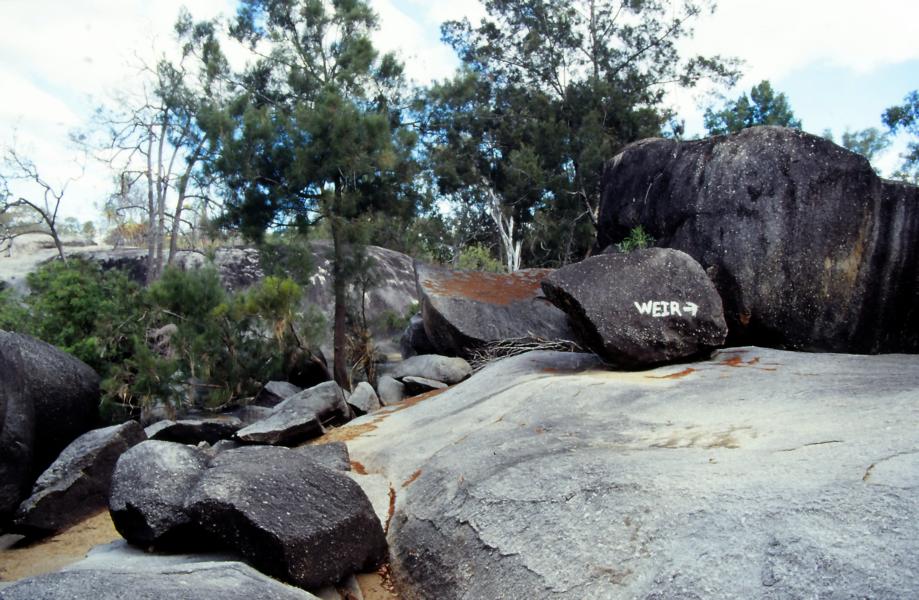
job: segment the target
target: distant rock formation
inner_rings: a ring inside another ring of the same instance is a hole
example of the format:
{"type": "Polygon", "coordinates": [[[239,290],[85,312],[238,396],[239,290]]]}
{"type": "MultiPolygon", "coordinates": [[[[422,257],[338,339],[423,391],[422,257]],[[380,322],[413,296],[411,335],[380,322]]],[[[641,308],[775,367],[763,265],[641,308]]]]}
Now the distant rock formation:
{"type": "Polygon", "coordinates": [[[656,239],[655,245],[681,250],[692,256],[709,272],[722,297],[730,333],[728,343],[746,343],[799,349],[869,353],[919,350],[919,187],[882,180],[874,173],[867,160],[828,141],[797,130],[758,126],[733,135],[685,142],[653,138],[632,144],[606,165],[596,247],[598,251],[625,238],[633,227],[641,225],[656,239]]]}

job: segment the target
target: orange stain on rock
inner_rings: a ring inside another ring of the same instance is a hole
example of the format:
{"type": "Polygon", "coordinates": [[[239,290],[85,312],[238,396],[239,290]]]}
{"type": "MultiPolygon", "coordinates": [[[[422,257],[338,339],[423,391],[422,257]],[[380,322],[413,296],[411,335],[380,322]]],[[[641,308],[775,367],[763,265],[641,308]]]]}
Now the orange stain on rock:
{"type": "Polygon", "coordinates": [[[419,478],[423,470],[418,469],[406,480],[402,484],[402,488],[406,488],[419,478]]]}
{"type": "Polygon", "coordinates": [[[667,375],[661,376],[646,376],[647,378],[656,379],[677,379],[685,377],[697,371],[697,369],[691,368],[687,368],[679,372],[667,375]]]}
{"type": "Polygon", "coordinates": [[[540,282],[551,273],[552,269],[529,269],[511,274],[504,274],[477,272],[444,272],[435,279],[426,278],[423,282],[424,287],[439,296],[457,297],[484,303],[502,306],[531,299],[541,294],[540,282]]]}
{"type": "Polygon", "coordinates": [[[350,464],[354,472],[361,475],[366,475],[367,471],[363,464],[357,461],[351,460],[350,464]]]}

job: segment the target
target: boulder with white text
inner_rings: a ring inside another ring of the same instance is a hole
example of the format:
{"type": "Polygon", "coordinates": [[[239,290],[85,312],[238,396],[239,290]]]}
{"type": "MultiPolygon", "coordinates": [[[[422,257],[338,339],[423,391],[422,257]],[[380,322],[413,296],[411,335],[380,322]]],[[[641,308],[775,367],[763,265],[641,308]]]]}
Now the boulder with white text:
{"type": "Polygon", "coordinates": [[[613,365],[628,368],[656,365],[685,359],[704,354],[723,344],[727,333],[721,298],[703,269],[693,258],[683,252],[667,249],[652,248],[620,254],[604,254],[561,268],[543,280],[542,287],[548,299],[568,314],[581,342],[613,365]]]}

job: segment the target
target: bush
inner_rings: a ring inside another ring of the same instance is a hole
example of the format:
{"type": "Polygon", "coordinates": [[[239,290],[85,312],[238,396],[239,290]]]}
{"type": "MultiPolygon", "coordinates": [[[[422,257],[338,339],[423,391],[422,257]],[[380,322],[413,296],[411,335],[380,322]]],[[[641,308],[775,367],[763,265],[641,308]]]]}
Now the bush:
{"type": "Polygon", "coordinates": [[[491,252],[487,247],[477,244],[473,244],[462,249],[457,262],[457,268],[463,270],[468,270],[494,272],[502,272],[504,269],[500,261],[492,257],[491,252]]]}
{"type": "Polygon", "coordinates": [[[640,224],[631,230],[628,236],[616,245],[619,252],[626,253],[634,250],[646,248],[654,244],[655,240],[640,224]]]}

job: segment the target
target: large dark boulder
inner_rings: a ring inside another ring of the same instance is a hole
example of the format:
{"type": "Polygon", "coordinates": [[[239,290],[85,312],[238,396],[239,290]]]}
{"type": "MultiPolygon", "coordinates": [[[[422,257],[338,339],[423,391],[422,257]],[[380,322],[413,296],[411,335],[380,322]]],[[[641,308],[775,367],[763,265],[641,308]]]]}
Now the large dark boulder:
{"type": "Polygon", "coordinates": [[[78,436],[94,427],[98,422],[99,377],[88,365],[49,344],[28,336],[0,331],[0,438],[0,519],[16,508],[39,474],[53,462],[64,448],[78,436]]]}
{"type": "Polygon", "coordinates": [[[759,126],[734,135],[687,142],[653,139],[632,144],[608,164],[604,175],[597,244],[598,251],[625,238],[633,227],[641,225],[656,239],[656,245],[682,250],[697,260],[711,275],[723,299],[730,332],[729,341],[801,349],[871,353],[919,350],[919,187],[882,180],[874,173],[867,160],[826,140],[796,130],[759,126]]]}
{"type": "Polygon", "coordinates": [[[208,454],[197,448],[172,442],[150,440],[140,443],[126,452],[119,458],[113,474],[109,506],[111,517],[118,532],[131,543],[144,548],[152,546],[161,548],[192,547],[206,543],[185,507],[186,498],[205,472],[209,459],[208,454]]]}
{"type": "Polygon", "coordinates": [[[448,270],[431,266],[415,261],[415,269],[425,331],[428,338],[440,354],[468,357],[489,344],[509,340],[541,340],[550,341],[571,340],[573,336],[566,315],[548,302],[542,295],[539,283],[552,271],[547,269],[532,269],[506,274],[448,270]]]}
{"type": "Polygon", "coordinates": [[[307,455],[295,450],[273,447],[246,447],[227,451],[216,456],[186,503],[198,524],[229,547],[239,552],[254,566],[263,572],[308,589],[338,582],[346,575],[377,567],[386,557],[386,543],[382,527],[368,499],[358,484],[345,475],[310,460],[307,455]]]}
{"type": "Polygon", "coordinates": [[[727,332],[721,300],[714,286],[698,263],[685,253],[668,249],[652,248],[628,253],[599,255],[560,269],[543,280],[542,286],[547,298],[568,314],[581,342],[611,363],[627,367],[648,366],[691,357],[723,345],[727,332]]]}
{"type": "Polygon", "coordinates": [[[110,490],[112,475],[118,458],[128,449],[147,438],[138,422],[130,421],[123,424],[90,431],[79,437],[66,447],[58,458],[37,480],[30,496],[17,509],[14,522],[18,530],[29,535],[46,535],[70,527],[106,507],[110,490]]]}

